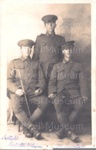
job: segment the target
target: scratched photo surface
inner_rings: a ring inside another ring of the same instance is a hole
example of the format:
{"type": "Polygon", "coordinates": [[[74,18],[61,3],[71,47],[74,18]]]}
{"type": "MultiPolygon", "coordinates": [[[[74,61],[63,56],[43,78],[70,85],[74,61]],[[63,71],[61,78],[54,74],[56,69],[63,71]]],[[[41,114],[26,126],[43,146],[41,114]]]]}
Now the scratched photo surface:
{"type": "MultiPolygon", "coordinates": [[[[51,14],[58,16],[58,20],[56,21],[56,25],[55,33],[64,37],[66,41],[75,41],[74,48],[73,59],[82,63],[85,67],[86,77],[88,85],[88,89],[89,97],[87,103],[85,103],[83,108],[78,117],[77,123],[70,126],[70,128],[75,130],[76,135],[80,135],[79,136],[81,140],[79,144],[73,142],[66,137],[62,139],[60,139],[56,136],[56,132],[60,129],[60,126],[57,119],[55,110],[53,104],[51,104],[47,111],[37,123],[37,127],[42,130],[41,131],[43,138],[37,141],[35,138],[27,138],[23,133],[22,128],[16,119],[10,105],[10,94],[7,90],[6,100],[8,104],[6,112],[7,114],[7,129],[6,134],[3,135],[0,140],[2,141],[2,147],[13,148],[42,148],[43,146],[48,147],[56,146],[67,147],[84,147],[92,144],[91,135],[92,137],[91,110],[91,5],[90,3],[66,4],[57,4],[53,3],[51,4],[31,3],[33,2],[28,0],[14,1],[11,0],[7,1],[5,0],[2,5],[3,7],[3,31],[5,38],[6,36],[6,41],[4,47],[7,51],[7,58],[6,65],[8,66],[11,60],[15,59],[20,57],[20,49],[17,44],[17,42],[23,39],[30,39],[34,41],[36,40],[36,37],[42,33],[45,34],[46,32],[43,21],[41,19],[44,15],[51,14]]],[[[33,56],[34,50],[33,48],[32,51],[31,57],[33,56]]]]}

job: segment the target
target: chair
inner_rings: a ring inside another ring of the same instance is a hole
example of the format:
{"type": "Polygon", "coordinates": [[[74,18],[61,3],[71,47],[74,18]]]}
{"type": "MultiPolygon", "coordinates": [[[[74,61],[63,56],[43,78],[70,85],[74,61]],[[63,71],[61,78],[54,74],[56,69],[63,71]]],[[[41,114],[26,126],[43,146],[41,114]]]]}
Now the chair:
{"type": "Polygon", "coordinates": [[[14,122],[13,123],[15,126],[17,121],[18,123],[18,132],[20,132],[20,128],[21,124],[19,120],[18,122],[18,120],[15,115],[15,114],[12,109],[10,105],[10,92],[7,88],[7,100],[8,104],[7,109],[7,124],[10,123],[14,122]]]}
{"type": "Polygon", "coordinates": [[[18,123],[18,132],[22,131],[20,129],[21,125],[20,121],[16,118],[15,113],[13,111],[13,115],[12,119],[15,126],[17,121],[18,123]]]}

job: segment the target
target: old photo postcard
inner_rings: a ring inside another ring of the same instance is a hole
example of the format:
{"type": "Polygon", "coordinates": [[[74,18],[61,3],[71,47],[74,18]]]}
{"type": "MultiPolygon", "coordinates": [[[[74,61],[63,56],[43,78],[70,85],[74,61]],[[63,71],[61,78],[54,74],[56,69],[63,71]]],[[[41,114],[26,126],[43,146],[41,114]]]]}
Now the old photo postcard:
{"type": "Polygon", "coordinates": [[[96,1],[86,0],[87,1],[63,0],[44,0],[46,1],[40,0],[1,0],[0,3],[0,149],[57,149],[61,148],[65,149],[70,148],[96,148],[96,131],[95,127],[96,121],[96,1]]]}

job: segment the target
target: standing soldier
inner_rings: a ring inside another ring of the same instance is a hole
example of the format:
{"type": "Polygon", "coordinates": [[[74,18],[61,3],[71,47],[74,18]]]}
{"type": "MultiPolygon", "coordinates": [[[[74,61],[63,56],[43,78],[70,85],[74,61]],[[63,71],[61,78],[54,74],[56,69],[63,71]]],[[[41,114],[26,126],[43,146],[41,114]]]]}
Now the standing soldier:
{"type": "Polygon", "coordinates": [[[30,137],[34,136],[37,139],[41,138],[40,137],[40,132],[36,128],[34,124],[42,115],[48,104],[47,98],[44,95],[44,90],[46,86],[45,81],[42,70],[38,62],[34,62],[30,57],[31,49],[34,44],[35,43],[31,40],[27,39],[17,42],[20,47],[21,53],[21,57],[17,59],[12,60],[9,65],[8,70],[8,75],[7,80],[8,82],[7,87],[10,92],[12,93],[10,94],[11,100],[11,105],[14,113],[17,118],[22,124],[24,127],[24,133],[26,137],[30,137]],[[37,107],[31,116],[29,106],[27,105],[28,112],[25,110],[24,105],[25,104],[29,104],[27,103],[38,106],[37,107]]]}
{"type": "Polygon", "coordinates": [[[49,84],[49,98],[52,99],[53,99],[56,112],[58,120],[61,126],[61,129],[56,133],[59,138],[63,138],[66,136],[68,136],[71,140],[75,142],[79,142],[79,137],[75,135],[73,131],[72,132],[70,128],[72,124],[73,123],[74,123],[83,105],[88,99],[88,95],[87,84],[86,80],[83,66],[79,62],[73,61],[71,56],[73,47],[74,45],[74,41],[68,41],[70,42],[65,42],[65,43],[61,48],[64,56],[63,60],[59,63],[55,64],[51,73],[49,84]],[[70,112],[69,107],[72,106],[71,108],[72,110],[70,114],[69,110],[70,112]]]}
{"type": "Polygon", "coordinates": [[[44,21],[44,23],[46,30],[46,34],[42,34],[38,36],[37,37],[36,41],[34,54],[33,58],[34,60],[38,60],[42,65],[43,70],[45,77],[47,84],[48,82],[48,80],[52,69],[54,64],[60,61],[62,56],[61,54],[62,54],[60,47],[61,47],[61,46],[65,41],[64,37],[55,34],[56,22],[57,18],[58,20],[57,16],[53,15],[47,15],[43,17],[42,16],[42,21],[44,21]]]}

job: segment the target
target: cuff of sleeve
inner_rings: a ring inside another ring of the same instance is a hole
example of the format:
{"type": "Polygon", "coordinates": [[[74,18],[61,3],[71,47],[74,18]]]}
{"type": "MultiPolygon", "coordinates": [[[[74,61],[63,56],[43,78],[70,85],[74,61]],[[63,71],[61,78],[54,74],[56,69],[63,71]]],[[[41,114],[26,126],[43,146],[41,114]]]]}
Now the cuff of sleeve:
{"type": "Polygon", "coordinates": [[[35,87],[35,91],[36,90],[40,88],[43,92],[44,89],[38,85],[36,85],[35,87]]]}
{"type": "Polygon", "coordinates": [[[57,92],[54,90],[53,92],[52,90],[48,92],[48,95],[52,94],[56,94],[57,92]]]}

